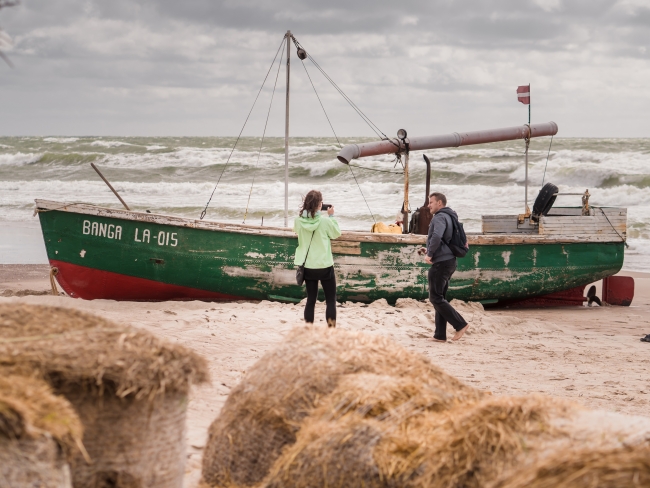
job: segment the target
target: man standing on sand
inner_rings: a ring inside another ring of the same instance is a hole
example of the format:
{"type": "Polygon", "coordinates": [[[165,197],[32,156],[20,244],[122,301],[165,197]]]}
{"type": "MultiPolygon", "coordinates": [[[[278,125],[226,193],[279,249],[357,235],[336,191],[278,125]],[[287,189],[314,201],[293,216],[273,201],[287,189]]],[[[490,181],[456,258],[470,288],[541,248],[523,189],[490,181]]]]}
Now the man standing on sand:
{"type": "Polygon", "coordinates": [[[457,330],[452,340],[457,341],[463,336],[469,326],[462,316],[454,309],[446,299],[446,294],[451,277],[456,269],[456,258],[450,249],[448,245],[452,237],[453,227],[452,218],[445,212],[455,212],[446,206],[447,201],[445,195],[435,192],[430,194],[428,207],[433,215],[428,232],[427,247],[421,249],[421,253],[426,253],[425,261],[432,265],[428,272],[429,298],[435,310],[435,331],[433,339],[438,342],[446,342],[446,329],[448,322],[457,330]]]}

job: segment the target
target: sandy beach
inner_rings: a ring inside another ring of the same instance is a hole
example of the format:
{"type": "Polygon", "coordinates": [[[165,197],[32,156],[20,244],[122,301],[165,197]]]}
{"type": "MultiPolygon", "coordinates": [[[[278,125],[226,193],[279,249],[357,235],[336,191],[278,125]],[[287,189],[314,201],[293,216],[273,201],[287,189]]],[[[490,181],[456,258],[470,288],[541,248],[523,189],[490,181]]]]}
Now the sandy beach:
{"type": "MultiPolygon", "coordinates": [[[[349,303],[339,304],[338,327],[389,336],[402,345],[425,355],[449,373],[476,387],[501,395],[539,393],[574,400],[586,406],[637,415],[650,415],[650,344],[638,340],[650,331],[650,273],[623,273],[635,278],[636,289],[633,304],[629,307],[577,307],[524,310],[506,309],[485,311],[477,304],[459,304],[459,310],[471,324],[470,331],[459,343],[433,343],[433,309],[429,304],[410,300],[400,300],[395,308],[381,301],[366,305],[349,303]]],[[[263,353],[278,343],[289,329],[302,326],[302,306],[265,301],[233,303],[174,302],[147,303],[77,300],[50,294],[48,267],[41,265],[0,265],[0,302],[14,301],[70,307],[98,314],[117,322],[132,324],[193,349],[210,361],[212,385],[194,389],[188,413],[188,459],[185,486],[196,487],[200,474],[200,464],[208,426],[218,414],[230,390],[263,353]]],[[[317,304],[317,322],[324,326],[324,305],[317,304]]]]}

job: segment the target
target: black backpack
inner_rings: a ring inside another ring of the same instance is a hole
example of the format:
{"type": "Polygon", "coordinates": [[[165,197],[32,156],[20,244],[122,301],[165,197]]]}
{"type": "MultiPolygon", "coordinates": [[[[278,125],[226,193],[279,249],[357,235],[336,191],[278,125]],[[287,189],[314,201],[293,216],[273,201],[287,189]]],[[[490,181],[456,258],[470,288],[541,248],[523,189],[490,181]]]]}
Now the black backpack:
{"type": "Polygon", "coordinates": [[[445,207],[438,211],[444,213],[450,217],[452,221],[452,235],[449,242],[445,242],[455,257],[465,257],[469,248],[467,238],[462,223],[460,223],[455,213],[449,208],[445,207]]]}

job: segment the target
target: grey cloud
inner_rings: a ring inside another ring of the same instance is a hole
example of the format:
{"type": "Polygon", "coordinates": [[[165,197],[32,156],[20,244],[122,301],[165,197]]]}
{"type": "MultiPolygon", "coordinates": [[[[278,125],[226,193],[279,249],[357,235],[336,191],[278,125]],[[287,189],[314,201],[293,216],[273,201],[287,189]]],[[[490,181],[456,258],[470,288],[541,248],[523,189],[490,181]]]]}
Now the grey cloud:
{"type": "MultiPolygon", "coordinates": [[[[35,27],[82,24],[96,19],[142,25],[158,32],[171,31],[170,24],[192,25],[209,35],[216,29],[238,29],[253,36],[261,32],[279,35],[290,27],[296,36],[332,35],[347,36],[359,33],[394,35],[412,33],[430,43],[471,47],[477,49],[525,49],[560,50],[573,41],[588,42],[608,36],[616,43],[623,37],[636,44],[648,27],[648,9],[639,8],[613,12],[617,4],[614,0],[604,0],[560,2],[558,8],[546,11],[533,1],[524,2],[511,0],[463,2],[435,1],[380,2],[367,0],[353,2],[336,0],[328,2],[314,0],[244,1],[222,1],[198,0],[179,2],[175,0],[145,1],[99,1],[63,0],[59,2],[27,1],[23,15],[16,17],[16,29],[26,28],[21,21],[31,19],[35,27]],[[400,25],[404,18],[412,19],[416,25],[400,25]]],[[[40,46],[39,52],[55,57],[58,52],[48,52],[45,46],[40,46]]],[[[81,45],[69,47],[83,49],[89,47],[81,45]]]]}
{"type": "Polygon", "coordinates": [[[558,9],[546,11],[535,2],[510,0],[461,2],[439,1],[408,1],[399,3],[388,1],[334,1],[324,2],[316,0],[294,1],[246,1],[242,2],[198,0],[188,5],[182,2],[170,1],[156,2],[156,9],[162,16],[215,25],[273,32],[292,27],[295,32],[308,32],[312,34],[323,34],[369,32],[391,33],[403,29],[400,21],[406,17],[416,17],[417,25],[408,27],[409,30],[432,33],[446,42],[457,43],[486,43],[498,45],[515,41],[529,41],[533,39],[550,39],[570,32],[572,23],[589,24],[595,22],[604,25],[609,21],[603,16],[617,3],[613,0],[575,1],[561,3],[558,9]]]}
{"type": "MultiPolygon", "coordinates": [[[[565,126],[581,135],[608,127],[600,114],[621,112],[621,126],[643,131],[637,115],[629,117],[639,106],[637,82],[650,80],[649,69],[642,64],[647,57],[650,10],[642,5],[607,0],[579,1],[543,0],[531,1],[386,1],[248,0],[232,1],[187,0],[131,1],[123,0],[23,0],[22,6],[0,12],[0,23],[17,42],[11,54],[17,67],[12,73],[0,72],[0,104],[11,119],[0,118],[0,133],[71,133],[92,132],[202,135],[235,133],[287,27],[360,106],[368,108],[386,128],[407,117],[415,126],[431,132],[446,120],[462,122],[471,113],[473,120],[507,119],[522,112],[512,93],[516,84],[532,82],[535,101],[553,111],[566,119],[565,126]],[[590,117],[587,125],[579,118],[590,117]]],[[[309,63],[315,82],[332,114],[350,135],[358,135],[358,121],[309,63]]],[[[299,101],[314,96],[295,56],[293,88],[299,101]]],[[[306,134],[329,134],[316,115],[295,126],[306,134]]]]}
{"type": "Polygon", "coordinates": [[[305,32],[312,34],[336,34],[362,32],[389,33],[402,29],[401,21],[406,17],[415,17],[418,25],[407,27],[422,32],[433,32],[449,42],[508,42],[514,40],[547,39],[568,31],[572,22],[589,23],[597,19],[602,24],[607,24],[608,20],[601,17],[615,5],[615,0],[574,1],[561,3],[558,9],[546,11],[534,2],[513,0],[460,2],[440,1],[410,1],[402,2],[365,0],[352,2],[336,0],[325,2],[316,0],[242,1],[221,1],[199,0],[180,2],[174,0],[146,1],[128,1],[122,0],[85,2],[65,0],[61,9],[54,8],[59,2],[45,2],[49,7],[41,11],[42,3],[37,4],[43,16],[65,19],[60,12],[75,13],[79,15],[98,15],[105,19],[140,20],[147,22],[158,22],[162,20],[173,20],[217,27],[244,29],[252,31],[279,32],[291,27],[296,33],[305,32]]]}

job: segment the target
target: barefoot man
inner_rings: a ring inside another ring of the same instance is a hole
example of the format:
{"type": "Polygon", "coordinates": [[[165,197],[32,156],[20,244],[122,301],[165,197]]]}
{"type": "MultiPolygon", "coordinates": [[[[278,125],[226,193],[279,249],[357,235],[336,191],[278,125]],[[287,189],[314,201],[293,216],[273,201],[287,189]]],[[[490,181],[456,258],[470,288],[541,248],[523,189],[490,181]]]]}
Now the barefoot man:
{"type": "Polygon", "coordinates": [[[446,207],[446,197],[441,193],[433,192],[429,198],[429,208],[434,216],[429,227],[427,241],[427,247],[421,249],[421,253],[426,253],[425,261],[432,265],[428,272],[429,298],[435,310],[435,326],[434,341],[447,342],[446,332],[447,322],[457,331],[451,340],[459,340],[467,330],[469,326],[463,318],[450,304],[446,299],[446,294],[451,277],[456,269],[456,258],[448,246],[452,236],[453,224],[451,217],[441,210],[446,207]]]}

